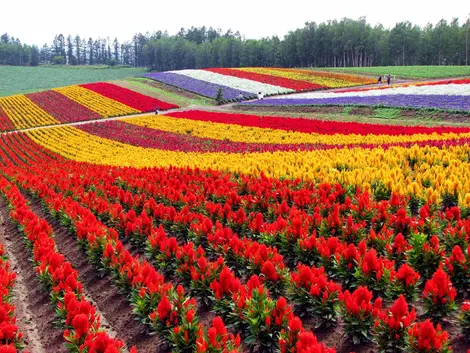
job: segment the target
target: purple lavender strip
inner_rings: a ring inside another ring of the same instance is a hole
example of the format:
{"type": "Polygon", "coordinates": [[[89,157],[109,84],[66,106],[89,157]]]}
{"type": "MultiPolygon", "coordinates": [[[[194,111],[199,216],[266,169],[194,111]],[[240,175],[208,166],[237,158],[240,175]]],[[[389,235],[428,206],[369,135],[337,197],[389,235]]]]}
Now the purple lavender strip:
{"type": "Polygon", "coordinates": [[[241,92],[246,97],[250,97],[254,94],[247,92],[234,89],[227,86],[219,85],[196,79],[183,75],[167,72],[160,72],[145,74],[145,77],[167,84],[178,87],[209,98],[215,98],[220,86],[223,90],[224,99],[235,99],[241,92]]]}
{"type": "Polygon", "coordinates": [[[470,96],[446,95],[384,95],[380,96],[352,97],[317,98],[315,99],[267,99],[260,101],[241,103],[247,105],[262,105],[271,106],[294,105],[355,105],[378,106],[416,108],[432,108],[448,110],[466,111],[470,111],[470,96]]]}

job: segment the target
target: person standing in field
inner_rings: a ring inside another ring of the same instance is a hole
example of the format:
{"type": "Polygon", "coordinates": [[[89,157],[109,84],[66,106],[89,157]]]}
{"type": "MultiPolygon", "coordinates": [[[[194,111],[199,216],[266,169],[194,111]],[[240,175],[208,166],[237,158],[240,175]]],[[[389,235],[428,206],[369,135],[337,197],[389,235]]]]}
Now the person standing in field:
{"type": "Polygon", "coordinates": [[[159,109],[157,106],[155,110],[155,115],[159,115],[159,109]]]}
{"type": "Polygon", "coordinates": [[[238,95],[238,99],[237,99],[239,103],[241,103],[243,99],[243,94],[241,93],[238,95]]]}
{"type": "Polygon", "coordinates": [[[391,83],[391,77],[389,73],[387,76],[387,84],[390,85],[391,83]]]}
{"type": "Polygon", "coordinates": [[[381,84],[382,82],[382,76],[380,75],[378,79],[378,84],[381,84]]]}

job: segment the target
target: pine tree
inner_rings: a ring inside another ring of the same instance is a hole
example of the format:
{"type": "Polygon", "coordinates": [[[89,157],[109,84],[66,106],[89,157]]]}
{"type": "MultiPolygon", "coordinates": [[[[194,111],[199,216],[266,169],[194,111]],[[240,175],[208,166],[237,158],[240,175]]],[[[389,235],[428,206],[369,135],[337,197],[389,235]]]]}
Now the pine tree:
{"type": "Polygon", "coordinates": [[[217,92],[215,100],[217,104],[217,105],[221,105],[224,101],[223,87],[219,87],[217,91],[217,92]]]}

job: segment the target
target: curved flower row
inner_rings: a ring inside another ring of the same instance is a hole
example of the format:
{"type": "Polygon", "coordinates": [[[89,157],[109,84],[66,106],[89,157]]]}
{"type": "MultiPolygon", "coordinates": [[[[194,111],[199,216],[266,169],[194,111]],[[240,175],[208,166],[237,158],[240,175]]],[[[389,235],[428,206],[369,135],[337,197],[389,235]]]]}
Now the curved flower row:
{"type": "Polygon", "coordinates": [[[15,129],[15,128],[11,121],[3,110],[1,103],[0,102],[0,131],[6,131],[15,129]]]}
{"type": "Polygon", "coordinates": [[[99,114],[104,118],[113,116],[117,116],[135,114],[141,112],[138,110],[130,107],[114,100],[110,99],[88,89],[78,86],[67,86],[69,87],[56,88],[55,91],[69,98],[74,101],[99,114]]]}
{"type": "Polygon", "coordinates": [[[270,75],[291,79],[308,82],[329,88],[335,88],[355,86],[366,84],[375,83],[375,80],[365,77],[351,75],[317,71],[293,69],[265,68],[243,68],[239,70],[270,75]]]}
{"type": "Polygon", "coordinates": [[[267,106],[313,106],[317,105],[322,106],[357,106],[394,107],[410,109],[426,108],[427,109],[439,109],[453,111],[470,111],[470,96],[432,95],[397,95],[384,95],[357,97],[358,96],[344,97],[338,97],[334,96],[326,98],[312,98],[294,99],[283,97],[258,101],[243,103],[244,105],[267,106]]]}
{"type": "MultiPolygon", "coordinates": [[[[271,144],[299,144],[337,145],[341,147],[351,145],[372,144],[370,145],[428,141],[439,141],[454,140],[460,138],[464,139],[470,137],[470,132],[466,129],[456,129],[453,131],[463,133],[444,133],[445,129],[436,129],[444,132],[441,134],[436,133],[431,129],[427,130],[431,133],[420,133],[400,135],[396,134],[391,136],[387,134],[356,134],[352,133],[344,135],[342,134],[323,134],[314,132],[310,133],[297,132],[274,129],[242,126],[235,124],[229,124],[209,122],[194,119],[176,118],[164,116],[144,116],[136,118],[129,118],[124,120],[126,123],[183,135],[189,135],[201,138],[210,138],[223,141],[246,143],[271,144]]],[[[184,112],[176,116],[187,116],[184,112]]],[[[189,112],[188,116],[192,116],[189,112]]]]}
{"type": "Polygon", "coordinates": [[[245,91],[255,95],[259,92],[262,92],[266,95],[272,95],[284,93],[294,92],[294,90],[283,87],[260,82],[237,77],[220,74],[212,71],[202,70],[181,70],[177,71],[169,71],[175,74],[181,75],[218,85],[226,85],[236,90],[245,91]]]}
{"type": "Polygon", "coordinates": [[[213,98],[217,96],[218,87],[223,89],[223,98],[229,100],[237,98],[241,93],[246,98],[255,97],[260,92],[264,95],[272,95],[300,91],[355,86],[374,82],[374,80],[357,76],[324,72],[317,72],[305,70],[261,68],[245,68],[241,69],[220,69],[184,70],[145,74],[146,77],[202,95],[213,98]]]}
{"type": "Polygon", "coordinates": [[[103,96],[126,105],[141,112],[147,112],[154,111],[157,107],[161,110],[165,110],[178,107],[176,105],[161,101],[152,97],[148,96],[142,94],[123,87],[108,83],[100,82],[97,83],[83,84],[79,86],[95,92],[103,96]]]}
{"type": "Polygon", "coordinates": [[[176,106],[113,84],[103,83],[96,83],[87,85],[63,87],[52,90],[0,98],[0,131],[5,131],[81,121],[94,120],[107,117],[127,115],[137,113],[154,111],[157,107],[162,110],[178,107],[176,106]]]}
{"type": "Polygon", "coordinates": [[[13,96],[0,98],[0,107],[13,124],[16,129],[21,129],[33,126],[40,126],[58,124],[59,122],[46,112],[40,108],[24,95],[17,95],[13,96]]]}
{"type": "Polygon", "coordinates": [[[214,98],[217,96],[219,89],[222,89],[223,97],[225,99],[235,99],[241,94],[245,97],[250,97],[254,95],[247,91],[233,88],[226,85],[225,83],[217,84],[197,79],[187,76],[178,74],[177,72],[159,72],[155,73],[146,74],[145,77],[173,86],[198,94],[205,97],[214,98]]]}
{"type": "Polygon", "coordinates": [[[65,123],[80,121],[92,120],[102,118],[99,114],[55,91],[50,90],[41,92],[28,94],[26,96],[37,105],[60,122],[65,123]]]}
{"type": "Polygon", "coordinates": [[[205,69],[205,70],[221,74],[221,75],[232,76],[259,82],[272,85],[279,86],[286,88],[291,89],[297,92],[308,90],[316,90],[326,88],[322,86],[308,82],[301,81],[275,76],[264,74],[262,74],[235,69],[221,68],[213,68],[211,69],[205,69]]]}
{"type": "MultiPolygon", "coordinates": [[[[300,93],[287,96],[290,99],[315,99],[320,98],[359,97],[382,96],[400,95],[423,96],[429,96],[436,95],[441,96],[445,95],[452,96],[470,96],[470,82],[465,84],[444,84],[424,85],[384,87],[382,88],[342,91],[338,91],[326,93],[318,92],[300,93]]],[[[283,97],[274,97],[271,99],[283,99],[283,97]]]]}
{"type": "Polygon", "coordinates": [[[314,119],[278,117],[274,116],[260,116],[256,115],[189,110],[189,111],[171,113],[166,116],[209,122],[240,125],[246,127],[255,127],[269,129],[300,132],[307,133],[317,133],[325,135],[347,134],[366,135],[372,134],[397,135],[430,134],[434,132],[439,134],[452,132],[459,133],[470,132],[470,127],[457,127],[437,126],[433,127],[425,126],[416,126],[388,125],[352,122],[332,121],[327,121],[314,119]]]}
{"type": "Polygon", "coordinates": [[[253,174],[265,173],[270,176],[288,176],[333,183],[337,181],[361,187],[366,190],[371,190],[377,182],[400,194],[411,194],[423,198],[432,203],[439,203],[442,195],[447,194],[453,195],[463,204],[470,189],[470,177],[468,173],[468,155],[470,151],[468,145],[442,146],[438,148],[430,146],[392,147],[385,150],[378,148],[370,150],[360,148],[314,151],[232,154],[218,153],[186,153],[143,148],[129,145],[91,135],[72,127],[59,127],[36,131],[32,131],[27,133],[36,143],[62,156],[73,160],[107,165],[144,167],[163,166],[195,167],[205,169],[216,168],[220,170],[253,174]]]}

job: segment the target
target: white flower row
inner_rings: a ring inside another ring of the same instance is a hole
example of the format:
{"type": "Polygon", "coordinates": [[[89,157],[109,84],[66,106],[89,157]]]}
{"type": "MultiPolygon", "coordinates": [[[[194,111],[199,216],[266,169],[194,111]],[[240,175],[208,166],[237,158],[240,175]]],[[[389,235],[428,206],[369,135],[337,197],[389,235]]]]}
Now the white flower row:
{"type": "Polygon", "coordinates": [[[169,71],[177,74],[186,76],[211,83],[227,86],[236,90],[248,92],[255,94],[261,92],[265,95],[283,94],[284,93],[294,92],[294,90],[278,86],[263,83],[251,80],[221,74],[203,70],[180,70],[176,71],[169,71]]]}
{"type": "Polygon", "coordinates": [[[444,84],[440,85],[417,86],[399,87],[394,87],[382,89],[376,89],[351,92],[316,92],[292,94],[293,95],[272,97],[272,99],[305,99],[345,97],[365,97],[372,96],[395,95],[457,95],[470,96],[470,84],[444,84]]]}

